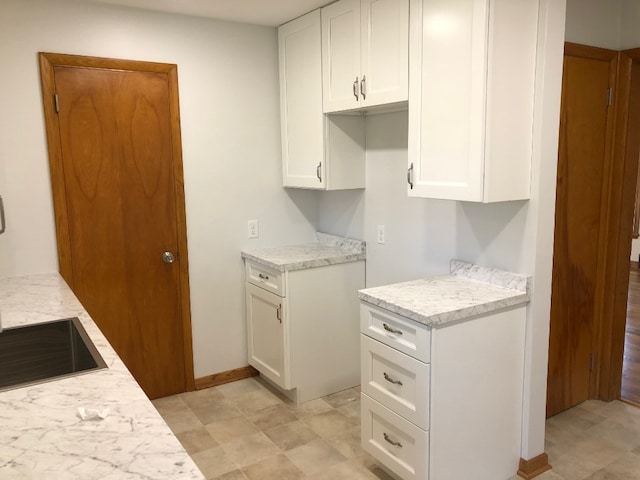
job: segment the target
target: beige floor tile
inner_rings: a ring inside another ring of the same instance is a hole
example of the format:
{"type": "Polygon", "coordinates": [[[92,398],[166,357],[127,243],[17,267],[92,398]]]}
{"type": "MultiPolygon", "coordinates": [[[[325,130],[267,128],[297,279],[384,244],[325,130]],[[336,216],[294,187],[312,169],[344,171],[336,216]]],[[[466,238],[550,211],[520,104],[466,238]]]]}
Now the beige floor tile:
{"type": "Polygon", "coordinates": [[[342,391],[323,397],[324,400],[328,403],[334,408],[342,407],[343,406],[356,401],[360,399],[360,394],[352,389],[351,388],[346,390],[342,391]]]}
{"type": "Polygon", "coordinates": [[[192,409],[205,408],[216,403],[224,398],[222,394],[214,388],[209,388],[201,390],[182,393],[178,395],[183,402],[192,409]]]}
{"type": "Polygon", "coordinates": [[[331,467],[325,471],[319,472],[308,477],[309,479],[316,480],[335,480],[339,479],[358,480],[375,480],[379,478],[366,468],[356,462],[350,460],[338,464],[331,467]]]}
{"type": "Polygon", "coordinates": [[[209,434],[220,444],[226,443],[237,440],[239,438],[258,433],[259,431],[250,421],[243,417],[232,418],[232,419],[215,422],[206,425],[205,427],[209,434]]]}
{"type": "Polygon", "coordinates": [[[312,430],[319,435],[325,438],[333,437],[353,428],[357,423],[354,419],[346,417],[345,415],[336,410],[331,410],[301,420],[312,430]]]}
{"type": "Polygon", "coordinates": [[[227,398],[232,399],[252,392],[264,390],[264,387],[253,378],[249,378],[233,382],[232,382],[215,387],[216,390],[227,398]]]}
{"type": "Polygon", "coordinates": [[[369,470],[374,476],[376,478],[380,480],[396,480],[396,478],[388,473],[388,472],[379,466],[375,465],[371,467],[370,466],[369,470]]]}
{"type": "Polygon", "coordinates": [[[239,409],[225,398],[210,402],[207,406],[205,406],[191,409],[201,422],[204,425],[219,421],[229,420],[235,418],[242,417],[242,414],[239,409]]]}
{"type": "Polygon", "coordinates": [[[177,411],[164,414],[163,418],[175,435],[184,432],[198,429],[203,427],[203,425],[195,414],[190,409],[177,411]]]}
{"type": "Polygon", "coordinates": [[[240,468],[256,463],[267,458],[281,453],[281,451],[264,433],[260,432],[252,435],[242,437],[234,441],[222,444],[221,446],[224,450],[227,456],[240,468]]]}
{"type": "Polygon", "coordinates": [[[318,439],[284,453],[305,475],[311,475],[330,468],[335,465],[346,461],[345,457],[336,450],[321,439],[318,439]]]}
{"type": "Polygon", "coordinates": [[[285,455],[280,454],[272,457],[267,458],[261,461],[243,468],[243,472],[249,480],[298,480],[306,477],[285,455]]]}
{"type": "Polygon", "coordinates": [[[589,435],[594,435],[599,438],[606,440],[611,444],[624,450],[632,450],[640,446],[640,433],[638,429],[618,418],[606,419],[588,430],[589,435]]]}
{"type": "Polygon", "coordinates": [[[249,418],[254,425],[259,429],[264,431],[271,428],[298,420],[285,405],[279,404],[277,405],[271,406],[264,409],[255,414],[249,416],[249,418]]]}
{"type": "Polygon", "coordinates": [[[160,398],[152,401],[153,405],[160,414],[164,416],[166,414],[183,411],[189,408],[178,395],[174,395],[168,397],[160,398]]]}
{"type": "Polygon", "coordinates": [[[221,447],[214,447],[214,448],[193,454],[191,457],[203,474],[208,480],[220,477],[222,475],[237,470],[236,465],[229,459],[224,451],[221,447]]]}
{"type": "Polygon", "coordinates": [[[281,450],[286,451],[296,448],[318,439],[318,435],[308,428],[305,424],[298,420],[266,430],[264,432],[266,436],[278,446],[281,450]]]}
{"type": "Polygon", "coordinates": [[[208,431],[204,427],[199,429],[182,432],[176,435],[178,439],[189,454],[193,454],[216,447],[218,444],[212,437],[208,431]]]}
{"type": "Polygon", "coordinates": [[[214,480],[248,480],[246,476],[239,470],[234,470],[232,471],[224,474],[215,478],[214,480]]]}
{"type": "Polygon", "coordinates": [[[360,398],[350,403],[337,408],[338,411],[347,417],[352,419],[360,423],[361,419],[361,405],[360,398]]]}
{"type": "Polygon", "coordinates": [[[271,392],[265,389],[261,389],[235,397],[231,400],[232,404],[245,415],[250,416],[256,414],[269,407],[283,404],[282,400],[271,392]]]}
{"type": "Polygon", "coordinates": [[[586,480],[640,480],[640,457],[631,453],[625,455],[617,461],[605,467],[587,478],[586,480]]]}
{"type": "Polygon", "coordinates": [[[291,413],[299,419],[303,419],[310,416],[316,415],[316,414],[328,411],[332,409],[331,405],[327,403],[324,399],[321,398],[300,404],[287,404],[286,407],[290,409],[291,413]]]}
{"type": "Polygon", "coordinates": [[[365,453],[361,446],[361,431],[359,426],[355,426],[350,429],[339,434],[325,439],[327,443],[332,446],[347,458],[352,459],[359,458],[365,453]]]}

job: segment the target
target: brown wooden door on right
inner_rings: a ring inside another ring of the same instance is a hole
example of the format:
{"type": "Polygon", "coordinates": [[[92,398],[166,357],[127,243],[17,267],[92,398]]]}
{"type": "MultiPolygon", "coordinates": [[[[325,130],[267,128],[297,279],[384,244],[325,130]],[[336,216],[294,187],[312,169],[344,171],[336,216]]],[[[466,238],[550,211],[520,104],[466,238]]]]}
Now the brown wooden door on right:
{"type": "Polygon", "coordinates": [[[615,75],[615,53],[607,50],[574,47],[565,49],[562,92],[557,184],[550,331],[547,401],[547,417],[556,414],[594,396],[595,388],[594,364],[596,360],[599,296],[602,287],[598,281],[603,259],[604,211],[612,115],[608,100],[615,75]]]}

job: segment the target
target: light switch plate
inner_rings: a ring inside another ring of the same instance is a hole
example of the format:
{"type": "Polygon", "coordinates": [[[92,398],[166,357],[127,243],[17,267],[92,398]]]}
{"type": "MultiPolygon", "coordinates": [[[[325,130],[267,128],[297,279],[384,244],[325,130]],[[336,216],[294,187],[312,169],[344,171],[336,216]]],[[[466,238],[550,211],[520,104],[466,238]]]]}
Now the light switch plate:
{"type": "Polygon", "coordinates": [[[378,225],[377,228],[377,243],[380,244],[384,244],[385,242],[385,226],[383,225],[378,225]]]}

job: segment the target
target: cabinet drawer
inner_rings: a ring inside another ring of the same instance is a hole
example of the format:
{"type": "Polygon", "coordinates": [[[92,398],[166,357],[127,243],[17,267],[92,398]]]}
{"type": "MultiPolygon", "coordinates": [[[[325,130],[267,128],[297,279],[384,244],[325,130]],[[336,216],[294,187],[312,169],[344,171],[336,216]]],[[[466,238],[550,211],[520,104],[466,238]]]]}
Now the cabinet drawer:
{"type": "Polygon", "coordinates": [[[380,404],[363,393],[361,397],[362,441],[362,447],[378,461],[404,480],[428,480],[429,451],[429,439],[428,432],[419,428],[380,404]]]}
{"type": "Polygon", "coordinates": [[[285,274],[269,268],[246,260],[246,281],[258,286],[281,297],[285,296],[285,274]]]}
{"type": "Polygon", "coordinates": [[[430,328],[396,314],[361,301],[360,313],[361,321],[361,332],[387,345],[419,360],[426,363],[430,363],[430,354],[431,332],[430,328]]]}
{"type": "Polygon", "coordinates": [[[361,391],[424,430],[429,429],[429,404],[430,366],[383,344],[365,335],[361,335],[361,391]]]}

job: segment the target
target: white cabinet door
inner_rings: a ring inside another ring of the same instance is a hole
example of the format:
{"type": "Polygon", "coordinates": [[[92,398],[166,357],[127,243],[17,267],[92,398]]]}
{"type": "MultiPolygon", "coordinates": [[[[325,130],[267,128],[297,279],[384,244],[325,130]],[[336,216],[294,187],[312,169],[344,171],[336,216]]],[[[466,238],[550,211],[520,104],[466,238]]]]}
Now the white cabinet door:
{"type": "Polygon", "coordinates": [[[533,83],[534,79],[537,19],[537,0],[411,0],[410,33],[410,80],[408,194],[412,196],[482,202],[527,199],[529,195],[533,115],[533,83]]]}
{"type": "Polygon", "coordinates": [[[282,26],[278,29],[281,117],[281,130],[283,165],[283,186],[324,189],[326,185],[324,154],[324,120],[322,112],[321,28],[320,23],[320,11],[316,10],[282,26]]]}
{"type": "Polygon", "coordinates": [[[341,0],[322,9],[322,23],[323,107],[325,113],[337,112],[408,101],[408,37],[409,5],[408,0],[341,0]]]}
{"type": "Polygon", "coordinates": [[[250,283],[246,283],[247,330],[248,340],[248,358],[249,364],[255,367],[262,374],[279,386],[285,389],[291,388],[288,362],[287,331],[286,327],[287,323],[284,299],[250,283]]]}
{"type": "Polygon", "coordinates": [[[408,97],[408,68],[409,4],[408,0],[361,0],[361,66],[360,93],[362,106],[370,106],[388,104],[407,101],[408,97]]]}
{"type": "Polygon", "coordinates": [[[321,9],[322,27],[322,56],[323,102],[324,112],[333,112],[353,109],[359,107],[360,93],[360,0],[342,0],[321,9]]]}

